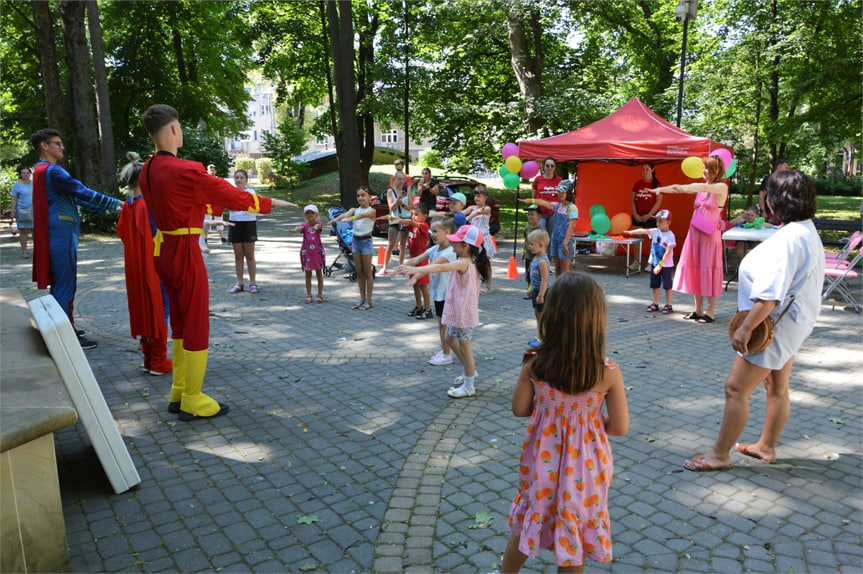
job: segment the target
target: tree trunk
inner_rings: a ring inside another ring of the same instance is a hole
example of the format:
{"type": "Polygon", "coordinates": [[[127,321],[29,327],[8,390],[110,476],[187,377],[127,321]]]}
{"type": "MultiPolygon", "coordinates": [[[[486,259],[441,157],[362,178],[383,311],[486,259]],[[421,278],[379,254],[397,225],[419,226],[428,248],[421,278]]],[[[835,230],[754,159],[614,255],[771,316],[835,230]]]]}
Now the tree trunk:
{"type": "Polygon", "coordinates": [[[379,24],[378,14],[373,14],[365,29],[361,32],[357,58],[358,62],[357,87],[357,109],[365,110],[358,114],[357,118],[360,140],[362,147],[360,153],[360,180],[362,185],[368,185],[370,169],[373,161],[375,144],[374,131],[374,118],[370,110],[373,106],[363,104],[373,98],[373,89],[370,70],[372,69],[374,61],[374,44],[379,24]]]}
{"type": "Polygon", "coordinates": [[[536,102],[542,94],[542,72],[544,61],[544,54],[542,46],[542,31],[538,11],[535,7],[531,7],[528,14],[516,14],[511,11],[507,11],[507,21],[508,37],[512,67],[519,85],[520,92],[525,108],[525,114],[524,123],[527,133],[531,135],[537,134],[545,124],[545,119],[536,114],[536,102]],[[525,28],[526,24],[530,27],[533,38],[533,54],[530,48],[525,28]],[[525,16],[529,17],[529,22],[525,22],[525,16]]]}
{"type": "MultiPolygon", "coordinates": [[[[404,170],[405,174],[410,174],[409,168],[411,160],[410,152],[409,121],[410,71],[410,46],[409,23],[409,13],[408,0],[404,0],[404,34],[403,38],[404,46],[404,73],[405,81],[403,98],[404,118],[404,123],[403,127],[404,135],[404,170]]],[[[408,185],[411,185],[409,181],[408,185]]]]}
{"type": "Polygon", "coordinates": [[[72,119],[72,133],[74,145],[75,171],[77,178],[89,187],[99,190],[104,188],[99,164],[100,152],[91,74],[90,52],[86,37],[85,2],[74,0],[58,0],[58,7],[62,18],[68,76],[67,80],[72,119]]]}
{"type": "Polygon", "coordinates": [[[333,57],[333,66],[339,118],[339,129],[335,136],[336,145],[339,162],[340,196],[342,205],[352,205],[355,201],[355,192],[360,183],[360,141],[356,115],[357,107],[354,67],[354,39],[351,0],[335,0],[327,3],[327,15],[329,36],[333,57]]]}
{"type": "MultiPolygon", "coordinates": [[[[771,0],[771,27],[768,50],[774,53],[775,55],[772,61],[772,67],[770,77],[770,84],[768,88],[769,98],[769,118],[770,126],[776,128],[779,117],[779,68],[781,61],[779,53],[776,49],[776,45],[778,42],[776,29],[778,25],[777,21],[778,15],[778,11],[777,0],[771,0]]],[[[769,140],[770,165],[771,171],[775,161],[778,157],[777,152],[777,137],[774,130],[769,140]]]]}
{"type": "Polygon", "coordinates": [[[66,107],[63,101],[63,92],[61,86],[57,56],[55,48],[55,36],[52,17],[49,3],[42,0],[32,0],[40,62],[42,88],[45,100],[47,123],[46,127],[58,130],[63,138],[65,138],[67,124],[66,107]]]}
{"type": "Polygon", "coordinates": [[[90,39],[93,55],[93,65],[96,90],[96,109],[99,123],[103,188],[102,192],[114,192],[118,190],[118,186],[115,165],[115,157],[113,128],[111,118],[111,110],[100,21],[97,2],[91,0],[87,5],[87,15],[90,39]]]}
{"type": "MultiPolygon", "coordinates": [[[[329,115],[332,133],[334,137],[338,132],[335,105],[333,80],[330,65],[330,53],[325,48],[322,55],[322,59],[324,63],[327,82],[327,89],[329,108],[329,115]]],[[[326,8],[327,0],[319,0],[319,7],[321,19],[323,39],[323,46],[329,42],[328,37],[328,25],[326,8]]]]}

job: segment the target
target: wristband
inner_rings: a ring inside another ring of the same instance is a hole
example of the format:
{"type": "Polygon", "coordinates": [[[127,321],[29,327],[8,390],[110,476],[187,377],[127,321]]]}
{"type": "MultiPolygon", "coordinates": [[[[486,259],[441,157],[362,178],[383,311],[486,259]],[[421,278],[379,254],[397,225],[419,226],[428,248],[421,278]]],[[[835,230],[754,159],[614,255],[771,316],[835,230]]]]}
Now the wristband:
{"type": "Polygon", "coordinates": [[[352,221],[356,221],[356,216],[352,216],[352,221]]]}
{"type": "Polygon", "coordinates": [[[532,198],[530,198],[528,202],[529,204],[533,204],[534,203],[534,199],[532,198]]]}

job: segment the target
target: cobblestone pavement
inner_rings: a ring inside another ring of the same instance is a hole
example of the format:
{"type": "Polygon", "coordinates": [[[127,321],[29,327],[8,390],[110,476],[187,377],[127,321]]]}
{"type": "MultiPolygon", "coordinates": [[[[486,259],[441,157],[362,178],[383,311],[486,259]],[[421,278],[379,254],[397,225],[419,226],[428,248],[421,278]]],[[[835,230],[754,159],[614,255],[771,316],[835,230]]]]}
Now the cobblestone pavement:
{"type": "MultiPolygon", "coordinates": [[[[166,411],[170,378],[141,375],[135,341],[129,338],[120,241],[88,238],[80,245],[76,324],[100,344],[87,355],[143,480],[129,492],[114,496],[80,423],[57,433],[58,464],[73,572],[143,572],[166,571],[489,572],[498,567],[506,541],[506,515],[515,490],[518,455],[527,421],[513,417],[508,406],[524,348],[535,329],[530,304],[521,298],[525,280],[505,280],[510,243],[495,260],[494,292],[480,297],[482,326],[474,332],[479,391],[473,399],[451,400],[445,394],[459,367],[431,367],[426,361],[437,349],[436,323],[406,317],[414,298],[401,277],[376,280],[373,310],[355,313],[356,286],[336,272],[326,283],[324,304],[307,305],[298,256],[300,237],[287,231],[301,219],[296,211],[262,219],[257,249],[259,294],[227,294],[234,281],[232,248],[215,244],[207,262],[210,273],[211,345],[205,391],[232,406],[227,417],[184,424],[166,411]],[[478,512],[492,516],[491,524],[477,525],[478,512]]],[[[593,272],[605,289],[610,304],[609,355],[619,362],[626,381],[632,419],[628,436],[612,438],[616,470],[610,498],[615,561],[588,566],[591,570],[701,572],[859,572],[863,566],[861,510],[862,385],[861,316],[828,304],[796,360],[792,383],[792,414],[779,446],[779,463],[769,466],[733,453],[731,471],[697,474],[682,469],[683,459],[708,449],[717,433],[723,406],[723,382],[734,355],[727,340],[727,323],[736,307],[736,285],[720,300],[714,325],[696,325],[682,319],[692,300],[676,293],[674,316],[644,313],[649,297],[646,274],[623,277],[621,258],[579,257],[575,267],[593,272]]],[[[29,261],[19,260],[14,242],[3,240],[1,287],[21,287],[27,299],[40,295],[29,281],[29,261]]],[[[760,388],[752,395],[752,419],[740,440],[755,440],[763,420],[764,394],[760,388]]],[[[526,564],[527,572],[553,571],[548,551],[526,564]]],[[[328,261],[338,253],[334,238],[327,239],[328,261]]]]}

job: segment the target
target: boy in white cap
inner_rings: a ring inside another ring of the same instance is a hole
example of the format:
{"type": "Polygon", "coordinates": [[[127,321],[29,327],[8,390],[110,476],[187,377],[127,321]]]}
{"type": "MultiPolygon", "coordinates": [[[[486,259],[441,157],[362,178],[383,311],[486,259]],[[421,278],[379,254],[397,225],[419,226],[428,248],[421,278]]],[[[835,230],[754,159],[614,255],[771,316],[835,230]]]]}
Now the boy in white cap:
{"type": "Polygon", "coordinates": [[[659,312],[659,291],[661,286],[666,290],[666,303],[661,312],[665,314],[673,313],[672,302],[672,287],[674,271],[673,251],[676,244],[674,233],[670,230],[671,212],[666,209],[662,209],[653,216],[657,221],[657,228],[649,229],[636,229],[624,231],[624,235],[640,235],[649,237],[651,244],[649,262],[651,271],[650,278],[650,286],[653,291],[653,303],[646,308],[648,312],[659,312]]]}

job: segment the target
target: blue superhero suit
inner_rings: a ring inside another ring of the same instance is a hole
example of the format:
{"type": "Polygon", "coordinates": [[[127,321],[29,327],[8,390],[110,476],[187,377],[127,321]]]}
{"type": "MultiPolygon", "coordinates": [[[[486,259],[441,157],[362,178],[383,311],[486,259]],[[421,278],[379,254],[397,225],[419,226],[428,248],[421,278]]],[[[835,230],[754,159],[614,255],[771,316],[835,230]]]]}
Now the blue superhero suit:
{"type": "Polygon", "coordinates": [[[48,254],[34,247],[33,278],[39,288],[50,286],[50,292],[67,314],[73,325],[73,306],[77,285],[77,252],[80,221],[78,211],[79,206],[97,212],[103,212],[120,209],[121,201],[88,188],[72,177],[60,166],[44,161],[38,161],[33,174],[39,173],[40,177],[34,177],[34,204],[37,200],[42,204],[34,209],[34,240],[47,232],[48,254]],[[42,208],[47,207],[47,217],[42,216],[42,208]]]}

